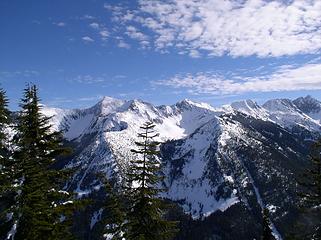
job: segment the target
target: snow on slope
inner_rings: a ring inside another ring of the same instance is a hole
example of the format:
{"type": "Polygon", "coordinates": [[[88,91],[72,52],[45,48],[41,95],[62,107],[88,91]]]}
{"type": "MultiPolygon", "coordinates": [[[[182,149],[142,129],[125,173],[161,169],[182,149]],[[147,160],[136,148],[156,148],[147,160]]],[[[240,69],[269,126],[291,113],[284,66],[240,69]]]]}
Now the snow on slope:
{"type": "Polygon", "coordinates": [[[77,182],[76,188],[79,193],[90,192],[89,186],[93,186],[92,182],[88,182],[87,178],[92,172],[103,171],[109,176],[113,173],[125,169],[129,159],[133,157],[129,150],[135,147],[134,143],[140,126],[147,121],[153,121],[156,125],[155,129],[159,134],[159,140],[164,142],[168,140],[184,140],[179,152],[175,153],[177,159],[184,158],[186,161],[181,169],[181,177],[173,180],[170,185],[167,197],[176,200],[184,200],[184,209],[195,217],[201,214],[205,216],[219,209],[223,211],[239,201],[236,188],[227,198],[215,198],[218,185],[234,181],[233,176],[225,175],[214,185],[205,176],[209,159],[206,159],[206,151],[211,148],[213,143],[218,143],[218,149],[224,149],[232,136],[243,136],[242,128],[235,124],[226,124],[224,118],[220,116],[225,113],[233,114],[235,110],[255,118],[276,123],[283,127],[290,128],[297,125],[316,131],[320,131],[320,124],[303,112],[289,100],[280,99],[268,101],[262,107],[250,100],[232,103],[229,107],[218,109],[212,107],[207,104],[193,102],[189,100],[184,100],[172,106],[155,106],[140,100],[126,101],[105,97],[93,107],[82,110],[68,110],[44,108],[43,113],[49,116],[54,116],[52,122],[55,128],[64,131],[64,136],[69,140],[77,141],[81,144],[87,136],[94,135],[89,143],[85,142],[78,157],[72,161],[72,164],[81,166],[81,170],[75,178],[77,182]]]}
{"type": "Polygon", "coordinates": [[[48,107],[43,105],[41,107],[41,113],[48,117],[51,117],[50,123],[51,123],[54,130],[60,130],[60,126],[66,116],[72,114],[73,110],[68,110],[57,108],[48,107]]]}
{"type": "MultiPolygon", "coordinates": [[[[315,116],[313,112],[310,115],[306,114],[299,109],[291,100],[287,99],[274,99],[268,101],[261,106],[260,106],[255,102],[251,100],[247,100],[235,102],[229,105],[225,106],[226,111],[230,111],[233,109],[255,118],[270,121],[279,124],[279,125],[288,129],[291,129],[295,126],[299,126],[306,129],[314,131],[320,131],[321,127],[321,122],[317,119],[319,112],[315,116]]],[[[321,116],[321,110],[320,113],[321,116]]]]}
{"type": "Polygon", "coordinates": [[[153,121],[156,125],[155,129],[159,134],[159,140],[163,142],[172,139],[182,139],[190,135],[200,126],[216,116],[219,112],[215,112],[215,109],[208,105],[204,105],[185,100],[174,105],[156,107],[140,100],[123,101],[106,97],[93,107],[88,109],[71,111],[69,115],[64,116],[59,128],[64,131],[65,137],[69,140],[78,141],[81,146],[83,140],[88,136],[95,136],[90,142],[83,146],[80,155],[70,163],[70,166],[81,166],[80,174],[74,178],[77,183],[75,188],[80,194],[89,193],[91,189],[86,189],[89,184],[87,179],[92,172],[99,171],[104,171],[109,177],[114,172],[123,171],[128,163],[128,159],[133,157],[130,149],[135,147],[134,142],[138,140],[137,135],[140,126],[147,121],[153,121]]]}
{"type": "Polygon", "coordinates": [[[321,102],[315,99],[308,95],[308,96],[295,99],[293,102],[300,110],[309,116],[313,119],[316,120],[321,124],[321,102]]]}
{"type": "Polygon", "coordinates": [[[269,118],[273,121],[284,127],[289,128],[293,127],[293,126],[297,125],[303,128],[314,131],[320,131],[321,127],[320,123],[317,120],[313,119],[301,111],[291,100],[287,99],[273,99],[275,100],[270,100],[263,104],[263,108],[265,108],[269,113],[269,118]]]}
{"type": "MultiPolygon", "coordinates": [[[[183,202],[182,206],[186,213],[191,213],[193,218],[205,217],[218,210],[224,211],[231,206],[239,202],[239,200],[236,195],[237,191],[233,191],[229,197],[223,198],[218,197],[218,186],[226,180],[221,178],[219,182],[215,185],[205,176],[208,169],[208,164],[209,160],[206,155],[206,152],[210,149],[213,142],[217,142],[221,134],[221,128],[218,119],[215,117],[199,128],[193,134],[186,138],[173,157],[173,163],[168,164],[171,166],[175,161],[179,162],[184,161],[183,166],[178,167],[181,177],[172,179],[170,183],[168,181],[168,191],[165,196],[175,201],[183,202]]],[[[170,173],[171,169],[167,169],[166,175],[171,175],[170,173]]]]}
{"type": "Polygon", "coordinates": [[[235,109],[241,112],[250,116],[264,120],[268,120],[269,118],[269,116],[268,111],[258,105],[257,103],[251,100],[245,100],[243,101],[233,102],[230,106],[234,109],[235,109]]]}
{"type": "Polygon", "coordinates": [[[114,154],[124,166],[123,159],[130,159],[131,157],[130,149],[135,147],[134,142],[138,140],[137,135],[140,126],[147,121],[153,121],[156,126],[155,130],[159,135],[159,141],[164,142],[168,140],[178,139],[182,139],[193,133],[198,127],[212,119],[219,113],[214,111],[216,110],[206,105],[205,106],[185,100],[172,106],[165,106],[155,107],[150,104],[137,100],[125,102],[127,107],[123,109],[124,111],[116,113],[112,116],[120,122],[126,123],[126,127],[120,131],[109,131],[105,127],[105,131],[104,135],[106,140],[113,150],[114,154]]]}

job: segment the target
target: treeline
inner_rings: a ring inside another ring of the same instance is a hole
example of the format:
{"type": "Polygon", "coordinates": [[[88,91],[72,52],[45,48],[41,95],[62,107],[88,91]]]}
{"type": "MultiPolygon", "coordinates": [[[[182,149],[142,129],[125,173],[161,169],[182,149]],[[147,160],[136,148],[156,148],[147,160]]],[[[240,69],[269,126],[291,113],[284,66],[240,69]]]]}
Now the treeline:
{"type": "MultiPolygon", "coordinates": [[[[60,157],[70,154],[71,150],[64,147],[62,133],[57,131],[53,131],[49,118],[41,114],[41,106],[36,85],[26,85],[20,104],[20,111],[13,115],[8,108],[8,101],[5,91],[0,88],[0,239],[17,240],[45,240],[76,239],[72,229],[74,222],[74,214],[91,203],[79,198],[72,192],[67,191],[66,183],[74,173],[75,169],[61,169],[56,167],[60,157]]],[[[164,176],[159,158],[159,143],[154,139],[158,136],[154,129],[155,125],[151,122],[145,122],[137,133],[139,141],[135,142],[136,148],[131,150],[135,159],[129,161],[128,168],[122,183],[116,186],[104,176],[96,175],[105,187],[105,198],[104,209],[106,213],[101,221],[104,226],[100,235],[101,239],[116,240],[159,240],[174,239],[179,230],[177,222],[168,220],[170,209],[168,202],[158,196],[165,190],[161,184],[164,176]]],[[[294,232],[288,234],[287,239],[321,239],[321,233],[320,223],[310,226],[311,221],[306,220],[311,218],[321,219],[321,162],[320,158],[321,142],[315,143],[309,159],[311,163],[302,179],[298,181],[300,202],[302,211],[303,220],[298,219],[294,232]]],[[[263,216],[261,240],[273,239],[269,217],[269,212],[265,208],[263,216]]]]}

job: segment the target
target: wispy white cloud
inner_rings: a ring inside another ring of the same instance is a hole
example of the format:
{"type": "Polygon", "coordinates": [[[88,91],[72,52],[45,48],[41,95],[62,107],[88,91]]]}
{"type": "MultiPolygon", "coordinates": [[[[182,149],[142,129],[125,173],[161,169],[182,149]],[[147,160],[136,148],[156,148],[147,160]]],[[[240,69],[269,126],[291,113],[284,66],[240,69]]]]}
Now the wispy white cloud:
{"type": "Polygon", "coordinates": [[[62,97],[57,97],[52,99],[51,99],[45,102],[44,105],[47,106],[54,106],[54,107],[58,106],[62,104],[68,104],[73,102],[73,100],[71,99],[66,98],[62,97]]]}
{"type": "Polygon", "coordinates": [[[139,31],[138,31],[136,27],[129,25],[131,26],[127,26],[126,31],[125,33],[132,39],[138,40],[141,45],[141,46],[145,47],[149,46],[149,37],[143,33],[139,31]]]}
{"type": "Polygon", "coordinates": [[[0,80],[5,80],[17,78],[32,78],[36,77],[40,75],[40,72],[35,70],[20,70],[16,71],[0,71],[0,80]]]}
{"type": "Polygon", "coordinates": [[[87,74],[88,75],[79,75],[74,78],[68,81],[73,82],[75,82],[85,84],[93,84],[106,82],[107,80],[106,76],[95,76],[87,74]]]}
{"type": "Polygon", "coordinates": [[[287,65],[279,67],[274,73],[249,77],[240,75],[233,75],[230,79],[221,74],[210,72],[205,73],[201,72],[193,75],[194,74],[177,75],[169,79],[153,82],[153,84],[165,86],[177,89],[184,89],[193,94],[214,94],[212,95],[221,94],[236,94],[252,92],[292,91],[297,90],[321,90],[321,63],[313,63],[309,64],[306,64],[302,66],[291,66],[287,65]]]}
{"type": "Polygon", "coordinates": [[[103,30],[99,32],[101,36],[106,37],[110,36],[109,35],[109,32],[107,30],[103,30]]]}
{"type": "Polygon", "coordinates": [[[189,52],[189,56],[193,58],[197,58],[201,57],[201,55],[199,51],[194,49],[191,49],[189,52]]]}
{"type": "MultiPolygon", "coordinates": [[[[197,0],[139,0],[138,8],[133,10],[125,9],[119,6],[112,6],[105,3],[105,8],[113,13],[113,20],[123,24],[125,28],[129,25],[135,25],[136,32],[144,33],[148,32],[156,50],[164,52],[174,48],[180,53],[187,54],[193,57],[198,57],[202,54],[209,56],[220,56],[226,54],[234,57],[256,55],[260,57],[274,57],[310,53],[315,54],[321,51],[321,0],[302,0],[284,1],[274,0],[270,1],[262,0],[197,0]]],[[[129,37],[140,40],[138,36],[134,37],[126,32],[129,37]]]]}
{"type": "Polygon", "coordinates": [[[93,22],[89,24],[89,27],[95,30],[100,37],[102,41],[106,41],[109,36],[110,35],[108,30],[107,29],[104,25],[105,24],[101,24],[96,22],[93,22]]]}
{"type": "Polygon", "coordinates": [[[99,24],[95,22],[91,23],[90,22],[89,26],[94,29],[96,29],[96,30],[100,28],[99,24]]]}
{"type": "Polygon", "coordinates": [[[93,40],[92,38],[88,36],[84,36],[83,38],[82,36],[82,40],[85,42],[94,42],[94,38],[93,40]]]}
{"type": "Polygon", "coordinates": [[[82,16],[81,19],[85,19],[90,20],[96,19],[97,18],[91,15],[85,14],[87,15],[82,16]]]}
{"type": "Polygon", "coordinates": [[[59,27],[65,27],[66,25],[66,23],[64,22],[54,22],[53,24],[59,27]]]}
{"type": "Polygon", "coordinates": [[[85,102],[90,101],[90,102],[92,101],[96,101],[101,99],[104,97],[101,95],[95,95],[97,96],[86,97],[78,98],[77,101],[81,101],[85,102]]]}
{"type": "Polygon", "coordinates": [[[117,46],[121,48],[129,49],[132,47],[130,45],[123,40],[121,39],[119,39],[117,46]]]}
{"type": "MultiPolygon", "coordinates": [[[[112,84],[115,86],[118,84],[124,84],[122,83],[131,84],[131,81],[124,80],[128,77],[126,75],[122,75],[118,74],[113,76],[111,76],[105,73],[102,74],[97,75],[93,74],[87,74],[79,75],[71,77],[68,78],[68,82],[73,83],[88,84],[86,85],[96,84],[103,87],[112,84]]],[[[1,75],[1,71],[0,73],[1,75]]]]}
{"type": "Polygon", "coordinates": [[[67,106],[69,107],[74,105],[75,103],[76,105],[76,107],[89,107],[91,103],[92,104],[103,98],[103,95],[97,94],[99,95],[84,97],[77,98],[73,98],[57,97],[46,101],[44,105],[53,107],[62,106],[65,108],[67,106]],[[89,105],[83,105],[83,103],[89,103],[89,105]],[[79,102],[82,102],[82,104],[79,104],[79,102]]]}

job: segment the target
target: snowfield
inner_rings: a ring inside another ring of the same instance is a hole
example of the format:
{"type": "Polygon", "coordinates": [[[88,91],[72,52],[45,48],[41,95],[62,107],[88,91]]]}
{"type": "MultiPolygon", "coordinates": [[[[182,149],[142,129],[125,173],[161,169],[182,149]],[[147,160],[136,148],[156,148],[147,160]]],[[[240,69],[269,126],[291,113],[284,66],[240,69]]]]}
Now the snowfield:
{"type": "MultiPolygon", "coordinates": [[[[78,144],[78,154],[69,162],[69,166],[77,166],[81,167],[71,182],[79,196],[88,194],[100,188],[99,184],[91,175],[97,172],[103,172],[109,177],[115,177],[120,180],[132,156],[130,149],[135,148],[134,142],[138,140],[137,135],[140,126],[147,121],[152,121],[156,124],[155,131],[159,133],[158,140],[164,143],[163,148],[164,173],[167,177],[164,183],[169,190],[162,196],[180,203],[186,213],[190,213],[193,218],[204,218],[217,211],[225,211],[235,204],[242,204],[250,208],[249,203],[253,197],[259,207],[269,206],[275,214],[280,214],[281,208],[270,199],[266,197],[266,191],[262,190],[261,183],[263,178],[270,179],[272,175],[280,179],[280,184],[288,179],[283,179],[278,171],[283,171],[277,163],[273,169],[264,170],[265,164],[269,165],[269,153],[260,155],[264,151],[266,145],[281,156],[287,158],[292,154],[297,154],[298,150],[292,141],[289,146],[283,146],[284,141],[291,136],[293,129],[302,129],[309,132],[313,135],[321,133],[321,103],[309,97],[293,101],[286,99],[275,99],[267,102],[261,106],[252,100],[248,100],[237,102],[217,108],[204,103],[197,103],[190,100],[184,100],[170,106],[156,106],[140,100],[125,101],[108,97],[104,97],[101,101],[91,108],[85,109],[66,110],[54,108],[43,107],[43,113],[48,116],[52,116],[53,129],[63,131],[65,139],[78,144]],[[245,155],[250,151],[266,159],[257,162],[245,155]]],[[[101,212],[97,212],[93,215],[91,227],[99,220],[101,212]]],[[[273,222],[271,226],[277,239],[282,239],[273,222]]]]}

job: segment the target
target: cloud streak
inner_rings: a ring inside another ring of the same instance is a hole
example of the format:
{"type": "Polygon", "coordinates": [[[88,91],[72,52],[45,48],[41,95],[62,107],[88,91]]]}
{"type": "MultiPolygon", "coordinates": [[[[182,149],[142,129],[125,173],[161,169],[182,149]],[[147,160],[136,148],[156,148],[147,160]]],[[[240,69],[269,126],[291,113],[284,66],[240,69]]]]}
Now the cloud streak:
{"type": "Polygon", "coordinates": [[[156,50],[165,52],[171,49],[175,49],[182,54],[187,54],[192,57],[229,55],[234,57],[255,55],[259,57],[276,57],[310,53],[314,54],[320,53],[321,45],[321,1],[317,0],[270,1],[262,0],[224,0],[156,0],[152,1],[146,0],[139,0],[138,8],[134,10],[122,9],[118,7],[105,6],[105,8],[114,11],[113,20],[123,24],[125,29],[129,24],[136,26],[135,31],[125,32],[130,37],[140,41],[140,36],[135,33],[148,33],[156,50]]]}
{"type": "Polygon", "coordinates": [[[53,24],[59,27],[65,27],[66,25],[66,23],[64,22],[54,22],[53,24]]]}
{"type": "Polygon", "coordinates": [[[88,74],[86,75],[79,75],[76,77],[68,81],[73,82],[75,82],[83,84],[94,84],[103,83],[107,81],[106,76],[93,76],[88,74]]]}
{"type": "Polygon", "coordinates": [[[84,36],[83,38],[82,36],[82,40],[85,42],[89,43],[90,42],[94,42],[94,38],[93,40],[92,38],[88,36],[84,36]]]}
{"type": "Polygon", "coordinates": [[[288,66],[278,67],[280,68],[271,74],[256,76],[258,77],[249,77],[238,75],[228,78],[216,73],[202,73],[202,72],[195,74],[177,75],[169,79],[153,82],[153,84],[178,89],[186,89],[189,93],[197,95],[200,94],[210,94],[214,95],[221,94],[225,95],[255,92],[291,91],[298,90],[321,90],[321,63],[317,63],[313,64],[306,64],[300,67],[288,66]]]}

